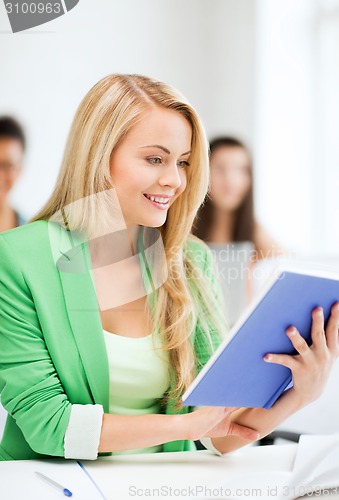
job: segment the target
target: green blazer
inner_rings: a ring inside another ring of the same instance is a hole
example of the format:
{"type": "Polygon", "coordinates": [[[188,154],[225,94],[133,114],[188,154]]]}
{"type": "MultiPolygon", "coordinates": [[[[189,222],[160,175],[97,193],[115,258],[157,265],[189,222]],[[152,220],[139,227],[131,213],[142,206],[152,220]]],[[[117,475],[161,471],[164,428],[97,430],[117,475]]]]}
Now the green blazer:
{"type": "MultiPolygon", "coordinates": [[[[68,424],[72,404],[101,404],[107,414],[109,410],[109,375],[107,358],[97,298],[89,270],[90,261],[88,243],[75,238],[57,224],[44,221],[37,221],[0,234],[0,385],[1,401],[8,414],[0,449],[0,460],[64,457],[64,437],[68,424]],[[67,265],[79,266],[79,272],[68,272],[67,265]],[[57,265],[61,258],[63,265],[57,265]]],[[[213,259],[208,247],[198,241],[191,241],[186,246],[201,270],[207,274],[215,291],[216,300],[220,304],[221,292],[214,274],[213,259]]],[[[210,357],[211,351],[196,324],[194,343],[199,367],[203,366],[210,357]]],[[[173,441],[164,444],[164,451],[183,451],[196,449],[193,441],[173,441]]],[[[220,344],[220,338],[211,326],[211,333],[214,349],[220,344]]],[[[176,413],[173,401],[169,401],[164,411],[168,414],[176,413]]],[[[181,412],[189,412],[191,408],[184,407],[181,412]]]]}

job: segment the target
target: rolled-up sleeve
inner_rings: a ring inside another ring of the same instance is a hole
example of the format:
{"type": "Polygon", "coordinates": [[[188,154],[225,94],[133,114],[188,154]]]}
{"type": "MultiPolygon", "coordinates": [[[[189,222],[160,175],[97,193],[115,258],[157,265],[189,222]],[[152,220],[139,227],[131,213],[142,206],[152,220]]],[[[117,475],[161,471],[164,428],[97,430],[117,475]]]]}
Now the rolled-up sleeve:
{"type": "Polygon", "coordinates": [[[71,410],[69,422],[65,435],[64,444],[65,458],[70,459],[83,459],[94,460],[97,458],[102,424],[103,413],[103,409],[102,405],[85,405],[73,404],[71,410]]]}
{"type": "Polygon", "coordinates": [[[219,450],[215,448],[210,438],[206,437],[203,438],[200,438],[200,441],[206,449],[210,451],[214,454],[220,456],[224,455],[219,450]]]}

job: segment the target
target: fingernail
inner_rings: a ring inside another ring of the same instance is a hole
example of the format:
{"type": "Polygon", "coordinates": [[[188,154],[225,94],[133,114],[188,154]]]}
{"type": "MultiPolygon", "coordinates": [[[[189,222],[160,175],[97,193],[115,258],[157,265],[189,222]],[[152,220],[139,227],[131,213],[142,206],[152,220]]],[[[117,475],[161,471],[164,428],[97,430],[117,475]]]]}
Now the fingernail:
{"type": "Polygon", "coordinates": [[[322,316],[323,314],[323,308],[319,307],[321,308],[318,308],[317,313],[318,316],[322,316]]]}
{"type": "Polygon", "coordinates": [[[253,433],[251,438],[248,438],[252,441],[256,441],[260,439],[260,434],[258,432],[254,432],[256,433],[253,433]]]}
{"type": "Polygon", "coordinates": [[[266,354],[263,359],[266,361],[272,361],[273,357],[271,354],[266,354]]]}
{"type": "Polygon", "coordinates": [[[296,329],[293,327],[292,329],[288,330],[288,334],[292,336],[295,336],[296,334],[296,329]]]}

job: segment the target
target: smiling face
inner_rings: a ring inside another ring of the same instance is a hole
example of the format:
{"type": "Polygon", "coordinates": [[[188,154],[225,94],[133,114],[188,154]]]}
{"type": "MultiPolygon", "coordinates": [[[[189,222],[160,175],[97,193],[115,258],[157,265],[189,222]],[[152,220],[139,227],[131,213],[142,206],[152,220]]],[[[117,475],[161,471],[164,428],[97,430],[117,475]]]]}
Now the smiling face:
{"type": "Polygon", "coordinates": [[[23,160],[23,148],[19,140],[12,138],[0,138],[0,205],[4,203],[10,191],[11,190],[20,174],[23,160]]]}
{"type": "Polygon", "coordinates": [[[187,185],[186,171],[189,167],[189,159],[191,147],[192,133],[191,125],[185,117],[178,112],[157,106],[150,109],[142,118],[126,135],[111,155],[110,167],[112,182],[117,194],[126,225],[141,225],[151,227],[160,227],[165,223],[168,209],[183,192],[187,185]]]}
{"type": "Polygon", "coordinates": [[[210,164],[211,180],[210,195],[214,205],[221,210],[233,211],[239,208],[250,188],[251,184],[250,158],[247,153],[243,148],[236,146],[220,146],[215,150],[211,156],[210,164]]]}

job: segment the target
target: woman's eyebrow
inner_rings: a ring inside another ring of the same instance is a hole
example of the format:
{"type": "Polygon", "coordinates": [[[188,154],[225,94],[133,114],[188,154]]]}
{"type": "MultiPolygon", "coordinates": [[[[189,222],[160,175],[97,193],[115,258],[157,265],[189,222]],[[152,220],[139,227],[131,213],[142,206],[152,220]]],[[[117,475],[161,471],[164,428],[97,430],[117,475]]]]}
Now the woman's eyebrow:
{"type": "MultiPolygon", "coordinates": [[[[170,154],[170,151],[166,148],[160,145],[147,145],[149,146],[145,146],[138,148],[140,149],[154,147],[158,148],[164,151],[165,153],[170,154]]],[[[191,150],[182,154],[181,156],[183,156],[191,153],[191,150]]]]}

